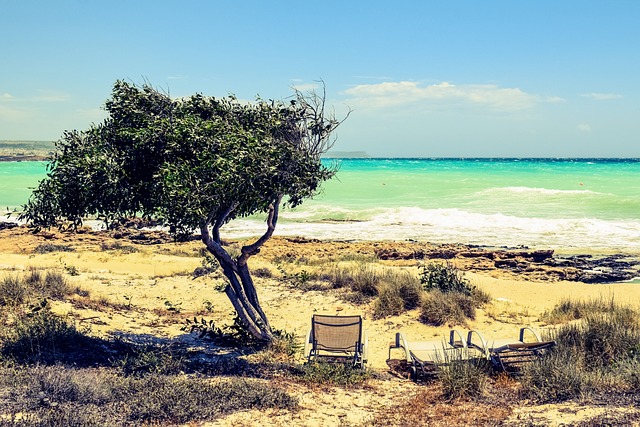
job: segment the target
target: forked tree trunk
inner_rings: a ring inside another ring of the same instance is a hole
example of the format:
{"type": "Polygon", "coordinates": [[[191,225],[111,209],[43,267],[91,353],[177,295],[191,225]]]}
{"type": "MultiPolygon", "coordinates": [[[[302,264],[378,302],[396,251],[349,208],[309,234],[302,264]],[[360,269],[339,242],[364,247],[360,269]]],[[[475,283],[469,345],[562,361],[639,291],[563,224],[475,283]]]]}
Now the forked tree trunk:
{"type": "Polygon", "coordinates": [[[260,305],[255,287],[247,265],[238,265],[238,262],[234,260],[232,265],[224,265],[227,261],[220,262],[223,272],[230,282],[226,287],[225,291],[240,318],[247,329],[255,338],[264,341],[272,341],[273,335],[268,320],[260,305]]]}
{"type": "Polygon", "coordinates": [[[279,197],[270,205],[267,221],[267,232],[252,244],[242,247],[241,254],[234,260],[222,246],[218,230],[234,207],[231,207],[216,218],[212,218],[201,226],[201,237],[208,250],[217,260],[221,266],[224,274],[229,279],[229,283],[226,287],[225,291],[239,317],[251,335],[261,341],[273,341],[273,333],[267,318],[261,307],[256,290],[247,263],[249,257],[258,253],[261,247],[273,234],[277,221],[281,197],[279,197]]]}

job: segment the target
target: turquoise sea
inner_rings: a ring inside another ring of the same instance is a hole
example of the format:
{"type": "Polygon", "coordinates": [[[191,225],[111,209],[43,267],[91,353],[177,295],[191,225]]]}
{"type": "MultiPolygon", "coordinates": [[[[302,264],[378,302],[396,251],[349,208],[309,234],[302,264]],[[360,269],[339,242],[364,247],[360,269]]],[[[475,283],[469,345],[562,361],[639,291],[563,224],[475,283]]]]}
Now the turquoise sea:
{"type": "MultiPolygon", "coordinates": [[[[323,193],[294,210],[283,210],[275,234],[327,239],[417,240],[499,246],[524,246],[574,250],[583,249],[639,253],[640,249],[640,159],[346,159],[330,160],[339,162],[340,168],[335,178],[325,184],[323,193]]],[[[0,205],[12,209],[27,201],[29,191],[45,173],[45,164],[40,162],[9,163],[0,163],[0,205]]],[[[264,231],[264,218],[256,217],[232,222],[226,226],[226,237],[252,236],[264,231]]]]}

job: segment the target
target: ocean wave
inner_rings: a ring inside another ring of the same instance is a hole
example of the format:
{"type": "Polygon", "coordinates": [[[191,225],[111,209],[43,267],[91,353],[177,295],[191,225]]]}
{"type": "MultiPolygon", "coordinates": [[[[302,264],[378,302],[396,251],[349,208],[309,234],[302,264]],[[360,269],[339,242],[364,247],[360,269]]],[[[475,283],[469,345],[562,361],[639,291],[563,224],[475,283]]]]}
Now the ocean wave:
{"type": "Polygon", "coordinates": [[[568,190],[552,189],[533,187],[514,186],[510,187],[498,187],[486,189],[476,193],[479,196],[490,196],[496,194],[516,194],[520,196],[524,194],[545,195],[555,196],[560,195],[562,196],[567,195],[612,195],[609,193],[603,193],[590,190],[568,190]]]}
{"type": "MultiPolygon", "coordinates": [[[[410,239],[440,243],[458,243],[494,246],[516,246],[523,245],[535,248],[576,248],[632,250],[640,250],[640,220],[606,220],[591,218],[574,218],[558,219],[522,217],[502,214],[486,214],[471,212],[460,209],[425,209],[413,207],[380,209],[368,218],[356,220],[313,221],[299,214],[297,222],[290,220],[279,223],[277,235],[296,235],[313,238],[345,240],[405,240],[410,239]]],[[[246,219],[229,223],[224,229],[236,238],[253,236],[264,232],[264,220],[246,219]]]]}

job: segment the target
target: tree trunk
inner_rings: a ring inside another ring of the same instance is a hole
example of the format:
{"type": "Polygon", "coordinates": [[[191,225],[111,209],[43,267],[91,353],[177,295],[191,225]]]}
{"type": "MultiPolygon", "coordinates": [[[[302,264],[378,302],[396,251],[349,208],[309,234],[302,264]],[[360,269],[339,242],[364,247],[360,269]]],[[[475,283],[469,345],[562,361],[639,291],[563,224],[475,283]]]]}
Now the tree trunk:
{"type": "Polygon", "coordinates": [[[257,297],[257,293],[247,265],[239,266],[237,262],[232,260],[230,266],[228,260],[218,260],[222,266],[223,272],[230,282],[225,289],[225,291],[241,320],[253,337],[262,341],[271,341],[274,337],[269,323],[266,316],[261,307],[257,297]]]}
{"type": "Polygon", "coordinates": [[[215,217],[213,215],[201,225],[201,237],[203,242],[222,267],[224,275],[229,279],[229,283],[225,289],[226,293],[238,315],[250,334],[257,339],[263,341],[273,341],[273,333],[267,318],[260,305],[256,289],[247,264],[249,257],[258,253],[261,247],[272,235],[277,222],[281,195],[270,205],[267,221],[267,232],[252,244],[242,247],[242,253],[234,260],[221,245],[219,233],[219,228],[225,221],[228,214],[233,210],[233,205],[215,217]],[[210,227],[212,220],[214,225],[210,227]]]}

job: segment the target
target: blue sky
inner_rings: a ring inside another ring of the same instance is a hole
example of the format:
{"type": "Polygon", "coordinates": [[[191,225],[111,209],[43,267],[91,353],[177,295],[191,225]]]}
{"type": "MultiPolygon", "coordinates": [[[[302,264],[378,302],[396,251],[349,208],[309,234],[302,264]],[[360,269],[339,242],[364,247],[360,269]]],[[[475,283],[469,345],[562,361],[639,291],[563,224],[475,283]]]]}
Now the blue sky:
{"type": "Polygon", "coordinates": [[[105,117],[102,108],[116,79],[150,83],[176,97],[199,93],[221,97],[233,93],[242,99],[267,98],[284,99],[292,94],[292,85],[305,90],[324,80],[328,98],[340,117],[350,108],[352,113],[339,129],[335,151],[363,150],[374,156],[477,157],[495,156],[578,157],[640,157],[640,1],[539,0],[535,1],[374,1],[163,1],[70,1],[0,0],[2,13],[0,19],[0,140],[56,140],[67,129],[83,129],[105,117]]]}

